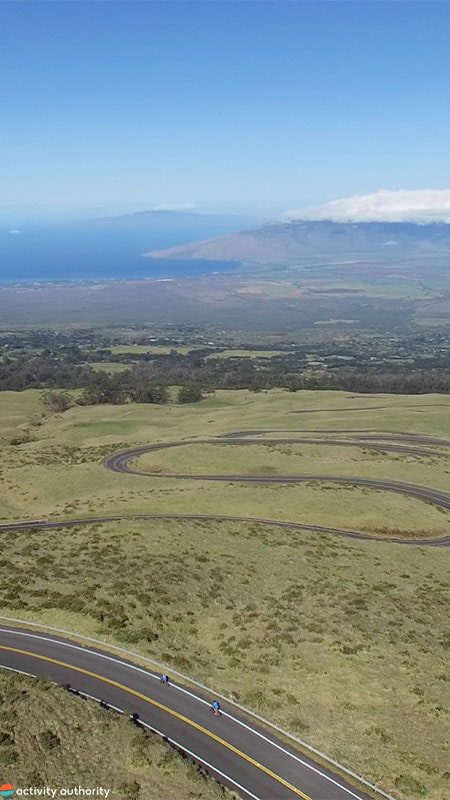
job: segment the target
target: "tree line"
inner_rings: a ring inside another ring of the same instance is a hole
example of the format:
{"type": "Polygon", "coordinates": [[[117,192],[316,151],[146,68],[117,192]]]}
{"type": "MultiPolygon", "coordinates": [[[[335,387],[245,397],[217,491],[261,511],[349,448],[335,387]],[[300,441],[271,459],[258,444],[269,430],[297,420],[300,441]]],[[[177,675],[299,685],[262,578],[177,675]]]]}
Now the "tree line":
{"type": "Polygon", "coordinates": [[[291,391],[306,389],[331,389],[362,393],[398,393],[403,394],[450,393],[450,371],[442,369],[419,369],[398,365],[380,370],[354,367],[293,369],[287,360],[274,359],[256,363],[250,359],[207,359],[196,356],[179,356],[175,358],[158,358],[151,362],[136,364],[118,374],[94,370],[88,365],[60,362],[55,358],[42,356],[6,360],[0,363],[0,390],[20,391],[31,388],[64,390],[69,389],[80,389],[78,402],[88,405],[108,403],[119,404],[128,402],[164,404],[169,400],[168,388],[172,386],[179,387],[178,402],[194,402],[215,389],[246,389],[258,391],[274,388],[284,388],[291,391]]]}

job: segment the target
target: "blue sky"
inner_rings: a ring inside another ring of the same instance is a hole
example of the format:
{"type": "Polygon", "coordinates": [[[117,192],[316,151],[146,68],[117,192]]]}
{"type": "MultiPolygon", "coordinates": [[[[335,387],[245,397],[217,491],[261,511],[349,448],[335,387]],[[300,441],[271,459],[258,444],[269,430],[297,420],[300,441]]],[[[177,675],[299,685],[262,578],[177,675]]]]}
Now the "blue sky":
{"type": "Polygon", "coordinates": [[[427,0],[420,2],[282,2],[218,2],[38,2],[0,3],[0,97],[2,122],[0,128],[0,205],[92,206],[97,204],[131,209],[163,204],[190,204],[207,209],[285,209],[316,205],[338,197],[387,189],[450,188],[450,3],[427,0]]]}

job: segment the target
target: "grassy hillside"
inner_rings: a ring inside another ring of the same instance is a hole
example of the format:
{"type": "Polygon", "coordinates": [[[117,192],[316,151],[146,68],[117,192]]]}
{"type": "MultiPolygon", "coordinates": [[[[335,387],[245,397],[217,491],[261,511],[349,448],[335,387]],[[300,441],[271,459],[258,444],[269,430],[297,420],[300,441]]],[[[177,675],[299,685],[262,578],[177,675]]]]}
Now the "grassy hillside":
{"type": "Polygon", "coordinates": [[[107,524],[43,532],[3,534],[1,564],[9,580],[0,585],[0,613],[35,620],[120,643],[178,669],[258,710],[404,799],[443,800],[445,787],[448,684],[444,664],[447,620],[448,566],[445,551],[376,542],[361,542],[287,529],[273,530],[257,525],[150,521],[107,524]]]}
{"type": "MultiPolygon", "coordinates": [[[[445,550],[375,541],[361,542],[311,532],[268,528],[252,523],[124,522],[33,533],[3,533],[1,564],[9,578],[0,585],[0,608],[3,614],[40,621],[121,643],[174,666],[265,714],[383,786],[403,800],[440,800],[447,795],[445,732],[448,724],[444,659],[448,569],[445,550]]],[[[133,444],[186,438],[195,440],[231,431],[268,428],[331,431],[338,437],[342,429],[404,431],[448,437],[449,397],[363,396],[329,392],[223,392],[193,406],[128,406],[75,408],[60,416],[42,417],[38,393],[1,394],[0,433],[7,443],[12,435],[11,415],[19,420],[25,443],[3,447],[1,515],[4,519],[117,512],[178,511],[266,516],[405,536],[449,533],[448,515],[424,503],[394,494],[311,482],[303,486],[218,484],[107,473],[101,462],[107,453],[133,444]]],[[[339,446],[281,445],[211,446],[200,443],[141,457],[141,466],[184,473],[201,471],[277,473],[303,471],[388,477],[448,489],[448,459],[385,454],[339,446]]]]}
{"type": "Polygon", "coordinates": [[[26,677],[0,671],[0,769],[2,777],[16,787],[102,787],[110,790],[109,798],[117,800],[173,800],[188,797],[197,800],[217,800],[234,797],[231,793],[223,791],[216,782],[208,778],[178,755],[156,735],[145,733],[114,712],[103,711],[92,702],[77,698],[58,687],[26,677]]]}
{"type": "MultiPolygon", "coordinates": [[[[431,535],[449,532],[449,516],[430,505],[391,493],[315,482],[296,486],[207,483],[111,474],[102,467],[105,455],[133,444],[178,439],[202,439],[238,429],[274,428],[306,434],[309,430],[372,429],[376,431],[402,431],[446,435],[450,398],[439,396],[404,397],[384,395],[368,396],[331,392],[304,392],[293,394],[278,389],[267,393],[221,391],[199,404],[184,406],[151,406],[141,405],[77,407],[60,416],[39,417],[39,392],[0,393],[0,431],[6,442],[30,440],[4,448],[1,476],[0,518],[8,519],[29,516],[76,516],[81,514],[165,511],[235,514],[272,517],[314,524],[361,529],[369,532],[431,535]],[[20,429],[13,434],[12,421],[20,421],[20,429]]],[[[408,481],[445,489],[448,485],[449,459],[381,453],[368,448],[308,445],[262,445],[212,446],[199,444],[150,454],[139,459],[143,467],[158,472],[204,473],[277,475],[297,473],[355,475],[408,481]]]]}

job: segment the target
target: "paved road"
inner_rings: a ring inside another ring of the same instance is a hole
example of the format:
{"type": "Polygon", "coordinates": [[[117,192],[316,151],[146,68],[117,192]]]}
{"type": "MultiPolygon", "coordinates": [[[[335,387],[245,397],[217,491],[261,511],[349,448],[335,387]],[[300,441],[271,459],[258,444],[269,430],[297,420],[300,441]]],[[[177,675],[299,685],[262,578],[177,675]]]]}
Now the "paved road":
{"type": "MultiPolygon", "coordinates": [[[[450,440],[402,434],[376,436],[372,434],[360,435],[352,439],[331,437],[284,437],[260,438],[261,435],[279,432],[274,430],[257,430],[255,431],[241,431],[225,434],[213,439],[190,439],[159,443],[133,448],[113,455],[105,460],[105,466],[113,471],[120,472],[137,472],[128,465],[130,461],[142,454],[178,447],[197,445],[225,446],[232,445],[246,446],[253,445],[267,446],[296,444],[301,445],[335,446],[350,447],[386,452],[392,452],[403,455],[439,458],[450,458],[450,453],[442,450],[432,450],[419,447],[418,444],[429,443],[450,447],[450,440]],[[413,447],[402,442],[411,442],[417,445],[413,447]]],[[[146,474],[155,477],[193,477],[185,474],[179,475],[144,472],[140,469],[139,474],[146,474]]],[[[217,476],[199,476],[211,479],[218,479],[217,476]]],[[[228,475],[221,478],[227,479],[228,475]]]]}
{"type": "Polygon", "coordinates": [[[157,513],[98,516],[52,520],[32,519],[0,523],[0,533],[5,533],[17,530],[40,530],[77,527],[81,525],[113,522],[127,520],[155,520],[233,522],[241,522],[249,524],[260,524],[303,531],[311,531],[336,534],[359,540],[385,541],[392,543],[425,546],[450,546],[450,535],[436,538],[420,539],[411,539],[375,536],[364,532],[283,520],[276,520],[268,518],[225,515],[174,513],[157,513]]]}
{"type": "MultiPolygon", "coordinates": [[[[391,449],[398,453],[420,455],[447,456],[443,452],[404,447],[395,440],[417,444],[431,444],[450,447],[450,440],[418,434],[398,433],[386,434],[350,429],[340,429],[339,433],[358,434],[351,440],[320,438],[295,438],[257,439],[259,435],[281,432],[276,430],[241,431],[225,434],[217,439],[199,440],[184,440],[136,447],[113,455],[106,459],[105,466],[115,472],[145,475],[157,478],[165,477],[196,480],[262,483],[297,483],[311,481],[321,481],[355,485],[405,494],[420,500],[430,502],[445,510],[450,510],[450,494],[427,487],[387,480],[368,479],[355,476],[317,475],[260,476],[250,475],[180,475],[144,472],[132,466],[130,462],[143,453],[201,443],[222,445],[233,444],[243,445],[247,444],[302,443],[311,443],[327,445],[335,444],[359,447],[373,447],[373,442],[386,450],[385,440],[391,443],[391,449]]],[[[105,523],[127,519],[161,519],[256,523],[278,527],[287,527],[298,530],[311,530],[316,532],[337,534],[356,539],[380,540],[379,537],[360,531],[289,521],[275,520],[263,517],[249,517],[232,515],[167,513],[116,515],[86,517],[75,519],[14,521],[0,524],[0,533],[15,530],[49,529],[101,522],[105,523]]],[[[450,536],[423,539],[386,537],[382,540],[400,544],[442,546],[450,546],[450,536]]],[[[329,431],[314,431],[325,433],[329,431]]]]}
{"type": "MultiPolygon", "coordinates": [[[[161,733],[209,770],[220,781],[238,790],[243,797],[255,800],[286,800],[300,797],[304,800],[368,800],[369,795],[253,724],[236,715],[233,708],[225,709],[219,720],[209,713],[209,699],[180,686],[163,687],[155,674],[114,655],[59,638],[17,629],[0,628],[0,665],[65,684],[132,714],[138,714],[141,721],[161,733]]],[[[135,448],[110,456],[104,465],[113,471],[182,479],[263,483],[298,483],[308,481],[336,482],[397,492],[430,502],[443,509],[450,510],[450,495],[434,489],[395,481],[368,479],[355,476],[315,475],[264,476],[254,475],[174,475],[139,471],[129,463],[143,453],[199,443],[199,439],[164,443],[135,448]]],[[[442,452],[419,448],[419,444],[450,445],[448,440],[399,433],[386,435],[352,431],[358,434],[351,440],[320,438],[259,439],[254,437],[276,431],[241,431],[215,440],[202,440],[209,444],[282,444],[295,443],[373,447],[407,455],[445,456],[442,452]]],[[[275,526],[335,533],[359,539],[376,538],[362,532],[263,518],[216,515],[167,514],[144,514],[140,515],[118,515],[65,520],[27,520],[0,524],[0,531],[46,529],[135,518],[146,519],[181,519],[254,522],[275,526]]],[[[402,544],[450,545],[450,536],[432,540],[392,539],[402,544]]]]}
{"type": "MultiPolygon", "coordinates": [[[[371,405],[369,406],[363,406],[348,408],[345,407],[341,408],[327,408],[305,409],[289,412],[292,414],[313,414],[325,412],[342,413],[351,413],[370,410],[379,410],[383,409],[388,410],[401,410],[392,405],[371,405]]],[[[402,404],[401,408],[416,408],[423,411],[425,407],[421,404],[402,404]]],[[[426,408],[435,407],[442,407],[448,410],[449,408],[448,404],[435,403],[427,404],[426,408]]]]}
{"type": "MultiPolygon", "coordinates": [[[[258,430],[256,431],[240,431],[224,435],[216,439],[179,440],[136,447],[112,455],[105,460],[105,466],[114,472],[144,475],[155,479],[160,478],[186,479],[198,481],[236,482],[272,484],[294,484],[319,481],[365,487],[402,494],[430,503],[444,510],[450,510],[450,494],[430,487],[396,481],[330,474],[281,475],[191,474],[154,472],[140,469],[131,463],[142,454],[173,448],[202,444],[222,446],[231,445],[247,446],[251,445],[298,444],[335,445],[386,450],[405,455],[428,456],[449,458],[449,453],[408,446],[393,440],[421,443],[431,443],[450,447],[450,440],[404,433],[388,434],[362,433],[355,439],[297,437],[261,439],[256,437],[261,434],[274,433],[275,431],[258,430]]],[[[302,529],[309,528],[314,530],[338,533],[355,538],[377,538],[361,532],[291,523],[287,524],[302,529]]],[[[399,543],[445,545],[450,545],[450,536],[431,539],[388,539],[399,543]]],[[[268,524],[283,524],[275,521],[260,518],[259,521],[268,524]]],[[[208,519],[233,519],[229,517],[215,516],[208,519]]]]}
{"type": "Polygon", "coordinates": [[[111,653],[45,634],[3,626],[0,630],[0,665],[54,681],[62,685],[69,684],[75,689],[132,714],[139,714],[139,719],[174,742],[222,782],[239,791],[244,798],[267,800],[369,800],[370,795],[253,723],[236,714],[234,709],[223,704],[223,714],[219,719],[210,713],[209,706],[212,698],[203,697],[186,687],[172,683],[168,688],[160,684],[158,675],[111,653]]]}
{"type": "MultiPolygon", "coordinates": [[[[368,443],[374,442],[393,441],[402,441],[420,444],[436,444],[450,447],[450,439],[435,437],[423,434],[416,434],[404,432],[378,433],[371,429],[364,429],[342,428],[330,430],[321,428],[305,430],[305,429],[278,429],[257,429],[233,432],[220,435],[219,439],[230,439],[273,433],[296,433],[309,434],[314,433],[331,434],[342,433],[347,434],[349,433],[354,434],[355,445],[363,446],[361,440],[368,443]]],[[[320,439],[321,443],[326,444],[329,439],[320,439]]],[[[307,440],[301,438],[296,440],[300,443],[307,440]]],[[[346,439],[338,441],[345,443],[346,439]]]]}

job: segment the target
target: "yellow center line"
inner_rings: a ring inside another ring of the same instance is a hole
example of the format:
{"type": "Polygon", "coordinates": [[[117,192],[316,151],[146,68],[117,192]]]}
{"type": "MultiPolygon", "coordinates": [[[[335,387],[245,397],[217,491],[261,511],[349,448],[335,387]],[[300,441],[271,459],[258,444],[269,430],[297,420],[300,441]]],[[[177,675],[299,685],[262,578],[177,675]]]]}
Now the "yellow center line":
{"type": "Polygon", "coordinates": [[[165,705],[141,693],[114,680],[80,667],[53,658],[10,646],[0,645],[0,650],[7,651],[27,656],[67,668],[113,686],[154,706],[201,732],[263,772],[276,781],[286,787],[304,800],[313,800],[310,797],[268,768],[203,726],[165,705]]]}

